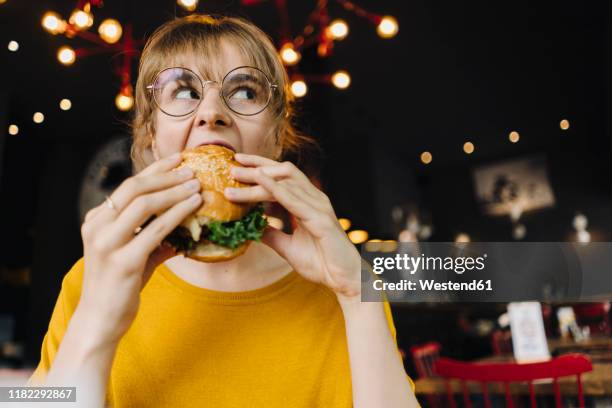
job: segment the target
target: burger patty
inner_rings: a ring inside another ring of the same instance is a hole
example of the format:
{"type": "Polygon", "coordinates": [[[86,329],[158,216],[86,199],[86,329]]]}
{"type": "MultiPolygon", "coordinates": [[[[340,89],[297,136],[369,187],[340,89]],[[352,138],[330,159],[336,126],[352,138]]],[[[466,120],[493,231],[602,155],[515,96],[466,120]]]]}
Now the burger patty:
{"type": "MultiPolygon", "coordinates": [[[[242,218],[238,220],[225,222],[212,221],[207,224],[202,226],[202,231],[200,237],[200,241],[206,240],[219,245],[234,249],[242,245],[247,241],[251,240],[258,241],[260,240],[264,230],[268,224],[263,215],[263,205],[259,204],[242,218]]],[[[193,239],[192,234],[189,229],[183,226],[179,226],[164,240],[176,248],[180,252],[188,252],[196,248],[197,242],[193,239]]]]}

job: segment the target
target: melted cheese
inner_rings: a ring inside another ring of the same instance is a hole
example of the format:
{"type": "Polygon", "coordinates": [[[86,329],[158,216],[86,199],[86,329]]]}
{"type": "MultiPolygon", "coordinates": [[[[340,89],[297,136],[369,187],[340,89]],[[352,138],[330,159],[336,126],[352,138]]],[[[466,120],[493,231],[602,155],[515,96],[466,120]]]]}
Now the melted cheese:
{"type": "Polygon", "coordinates": [[[188,216],[180,225],[184,227],[189,230],[192,238],[197,243],[200,239],[202,228],[196,217],[193,215],[188,216]]]}

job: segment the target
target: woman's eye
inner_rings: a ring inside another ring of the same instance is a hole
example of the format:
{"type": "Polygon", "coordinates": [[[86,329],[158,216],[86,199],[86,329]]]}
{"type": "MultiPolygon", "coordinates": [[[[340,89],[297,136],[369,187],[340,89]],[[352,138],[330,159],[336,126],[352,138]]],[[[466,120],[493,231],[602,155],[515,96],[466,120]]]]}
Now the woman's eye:
{"type": "Polygon", "coordinates": [[[199,96],[195,90],[191,88],[179,88],[175,93],[175,98],[178,99],[199,99],[199,96]]]}
{"type": "Polygon", "coordinates": [[[256,92],[250,88],[244,87],[238,89],[230,96],[233,98],[238,99],[242,99],[251,100],[256,98],[256,92]]]}

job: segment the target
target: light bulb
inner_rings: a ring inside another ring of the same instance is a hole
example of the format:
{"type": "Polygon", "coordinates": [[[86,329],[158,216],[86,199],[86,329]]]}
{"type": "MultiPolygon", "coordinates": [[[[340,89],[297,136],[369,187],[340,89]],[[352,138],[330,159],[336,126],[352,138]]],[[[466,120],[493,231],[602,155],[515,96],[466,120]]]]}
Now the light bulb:
{"type": "Polygon", "coordinates": [[[285,65],[291,66],[297,64],[301,58],[300,53],[295,50],[292,43],[286,43],[281,47],[280,54],[281,58],[285,65]]]}
{"type": "Polygon", "coordinates": [[[117,108],[122,111],[128,111],[133,107],[134,103],[134,99],[132,95],[124,93],[125,92],[121,92],[116,96],[115,103],[117,108]]]}
{"type": "Polygon", "coordinates": [[[307,92],[308,88],[305,82],[301,80],[297,80],[292,82],[291,86],[291,90],[292,94],[296,97],[303,97],[307,92]]]}
{"type": "Polygon", "coordinates": [[[38,124],[42,123],[43,122],[45,117],[43,116],[45,115],[40,112],[35,112],[33,116],[33,121],[38,124]]]}
{"type": "Polygon", "coordinates": [[[570,124],[568,120],[566,119],[564,119],[560,121],[560,128],[563,130],[568,130],[570,126],[570,124]]]}
{"type": "Polygon", "coordinates": [[[469,142],[465,142],[463,146],[463,149],[466,154],[470,154],[474,152],[474,145],[473,143],[468,141],[469,142]]]}
{"type": "Polygon", "coordinates": [[[45,30],[50,33],[54,35],[65,32],[66,26],[66,22],[61,18],[59,14],[52,11],[47,11],[43,16],[42,21],[42,25],[45,30]]]}
{"type": "Polygon", "coordinates": [[[422,153],[420,157],[422,162],[422,163],[427,164],[431,163],[432,159],[432,155],[430,152],[426,151],[422,153]]]}
{"type": "Polygon", "coordinates": [[[511,131],[509,135],[509,139],[512,143],[516,143],[519,141],[520,137],[519,133],[516,131],[511,131]]]}
{"type": "Polygon", "coordinates": [[[355,244],[360,244],[368,240],[368,235],[367,231],[363,230],[353,230],[348,232],[348,236],[350,241],[355,244]]]}
{"type": "Polygon", "coordinates": [[[348,88],[351,82],[351,80],[350,76],[347,71],[342,70],[335,73],[334,73],[331,79],[334,86],[338,88],[339,89],[344,89],[348,88]]]}
{"type": "Polygon", "coordinates": [[[349,219],[345,218],[339,218],[338,220],[343,230],[345,231],[349,229],[351,225],[351,221],[349,219]]]}
{"type": "Polygon", "coordinates": [[[58,51],[57,55],[58,61],[64,65],[71,65],[75,62],[76,56],[75,52],[71,47],[67,46],[62,46],[58,51]]]}
{"type": "Polygon", "coordinates": [[[60,102],[60,109],[61,109],[65,111],[70,110],[72,105],[70,100],[68,99],[62,99],[60,102]]]}
{"type": "Polygon", "coordinates": [[[197,8],[198,0],[177,0],[177,4],[185,9],[189,11],[193,11],[197,8]]]}
{"type": "Polygon", "coordinates": [[[397,21],[394,17],[390,16],[383,16],[379,23],[377,27],[377,32],[380,37],[387,39],[394,37],[397,33],[399,29],[397,21]]]}
{"type": "Polygon", "coordinates": [[[455,242],[458,243],[466,243],[470,242],[470,237],[468,234],[464,233],[459,233],[455,238],[455,242]]]}
{"type": "Polygon", "coordinates": [[[17,125],[11,124],[8,129],[8,133],[11,135],[17,135],[19,131],[19,129],[17,125]]]}
{"type": "Polygon", "coordinates": [[[110,44],[114,44],[121,38],[122,34],[122,26],[117,20],[109,18],[103,21],[100,25],[98,29],[99,34],[102,39],[106,42],[110,44]]]}
{"type": "Polygon", "coordinates": [[[349,31],[348,26],[344,20],[340,19],[336,19],[331,22],[327,29],[328,36],[336,40],[342,40],[347,36],[349,31]]]}
{"type": "Polygon", "coordinates": [[[87,29],[93,25],[93,15],[89,12],[83,11],[85,10],[75,9],[72,13],[69,19],[70,24],[81,30],[87,29]]]}

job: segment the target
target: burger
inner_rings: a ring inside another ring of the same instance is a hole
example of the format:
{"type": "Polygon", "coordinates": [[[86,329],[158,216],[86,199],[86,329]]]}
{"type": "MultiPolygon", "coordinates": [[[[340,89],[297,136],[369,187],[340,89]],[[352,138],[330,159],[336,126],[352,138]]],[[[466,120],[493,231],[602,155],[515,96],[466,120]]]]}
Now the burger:
{"type": "Polygon", "coordinates": [[[247,187],[251,185],[236,181],[230,174],[230,166],[243,166],[235,160],[233,151],[221,145],[208,144],[183,151],[181,164],[175,169],[187,166],[192,169],[201,186],[202,203],[201,207],[184,219],[178,227],[165,239],[166,243],[185,256],[203,262],[218,262],[230,260],[244,253],[251,241],[259,241],[267,224],[263,214],[263,203],[235,203],[225,199],[224,192],[225,187],[247,187]]]}

